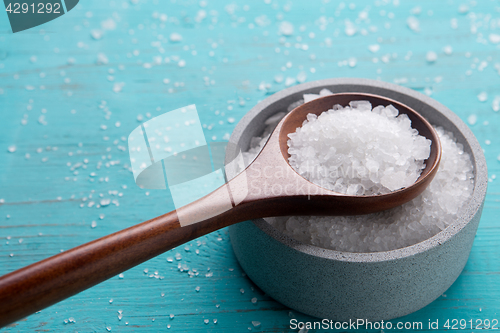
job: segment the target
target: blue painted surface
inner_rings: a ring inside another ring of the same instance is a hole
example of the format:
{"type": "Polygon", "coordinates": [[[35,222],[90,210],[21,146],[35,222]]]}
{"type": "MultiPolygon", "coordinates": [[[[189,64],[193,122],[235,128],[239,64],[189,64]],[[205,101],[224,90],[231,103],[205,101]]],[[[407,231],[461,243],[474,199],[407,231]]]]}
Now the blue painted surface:
{"type": "MultiPolygon", "coordinates": [[[[366,77],[397,83],[431,95],[466,120],[474,113],[478,119],[471,127],[485,151],[491,179],[482,219],[470,258],[460,278],[442,297],[418,312],[392,322],[420,321],[426,329],[429,321],[439,320],[440,331],[447,319],[484,320],[500,319],[500,248],[498,218],[500,188],[498,184],[500,144],[500,115],[493,110],[495,97],[500,95],[500,4],[496,1],[404,1],[314,2],[268,1],[236,2],[210,1],[90,1],[80,2],[70,13],[39,27],[12,35],[5,11],[0,16],[0,200],[0,275],[174,209],[169,192],[136,188],[130,171],[125,138],[140,122],[167,111],[195,103],[208,140],[220,140],[233,129],[237,121],[258,101],[285,87],[286,78],[313,80],[334,77],[366,77]],[[279,35],[280,21],[292,22],[294,30],[291,36],[279,35]],[[412,15],[420,22],[420,32],[410,30],[406,20],[412,15]],[[97,208],[101,195],[120,204],[97,208]],[[357,31],[352,37],[346,34],[347,19],[357,31]],[[425,60],[429,50],[438,54],[435,63],[425,60]],[[168,41],[174,31],[182,36],[181,43],[168,41]],[[93,29],[102,31],[101,39],[91,38],[93,29]],[[449,56],[442,50],[447,44],[453,48],[449,56]],[[481,102],[477,96],[487,92],[487,101],[481,102]],[[381,47],[374,53],[368,48],[375,43],[381,47]],[[16,152],[7,152],[14,144],[16,152]]],[[[234,256],[225,229],[163,254],[123,274],[3,329],[2,332],[108,332],[161,331],[184,332],[288,332],[291,316],[306,322],[314,319],[287,309],[262,293],[243,273],[234,256]],[[166,261],[180,252],[182,260],[166,261]],[[251,321],[262,323],[256,328],[251,321]]]]}

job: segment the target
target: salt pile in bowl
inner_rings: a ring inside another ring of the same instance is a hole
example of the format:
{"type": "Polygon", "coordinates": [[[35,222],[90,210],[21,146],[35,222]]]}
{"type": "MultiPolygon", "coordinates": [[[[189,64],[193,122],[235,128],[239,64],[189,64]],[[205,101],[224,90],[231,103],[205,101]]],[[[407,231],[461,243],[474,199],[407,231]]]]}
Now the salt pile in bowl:
{"type": "Polygon", "coordinates": [[[288,142],[289,164],[302,176],[308,180],[329,190],[349,195],[370,195],[385,194],[411,185],[417,180],[425,166],[424,162],[430,155],[431,140],[419,135],[417,130],[411,128],[411,122],[406,114],[401,114],[393,105],[372,107],[369,101],[351,101],[349,106],[343,107],[337,104],[331,109],[318,115],[308,114],[301,127],[294,133],[290,133],[288,142]]]}
{"type": "MultiPolygon", "coordinates": [[[[474,187],[473,166],[469,155],[465,153],[461,144],[456,142],[451,132],[447,132],[440,127],[436,128],[440,138],[442,147],[442,155],[439,168],[432,182],[422,194],[408,203],[390,210],[368,215],[327,217],[307,216],[301,216],[266,218],[267,222],[283,233],[304,243],[332,250],[362,253],[388,251],[409,246],[428,239],[443,230],[457,219],[459,210],[470,199],[474,187]]],[[[263,147],[273,129],[286,113],[282,112],[266,120],[266,128],[262,136],[252,138],[249,151],[242,154],[247,165],[254,159],[263,147]]],[[[304,100],[308,101],[321,96],[332,94],[324,88],[319,95],[309,94],[304,95],[304,100]]],[[[297,102],[288,107],[288,111],[303,103],[297,102]]]]}

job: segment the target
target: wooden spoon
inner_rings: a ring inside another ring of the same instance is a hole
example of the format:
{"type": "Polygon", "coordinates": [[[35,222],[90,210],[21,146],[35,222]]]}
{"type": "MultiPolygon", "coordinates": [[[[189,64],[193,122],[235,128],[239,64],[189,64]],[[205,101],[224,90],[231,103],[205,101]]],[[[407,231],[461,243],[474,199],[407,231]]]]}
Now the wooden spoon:
{"type": "Polygon", "coordinates": [[[441,156],[441,145],[437,134],[429,123],[415,111],[400,103],[380,96],[356,93],[341,93],[320,98],[299,106],[281,120],[258,157],[241,173],[224,185],[201,199],[164,215],[69,250],[0,277],[0,327],[4,326],[80,292],[179,245],[211,232],[238,222],[262,217],[300,215],[349,215],[373,213],[395,207],[411,200],[423,192],[437,172],[441,156]],[[327,190],[306,180],[294,171],[288,163],[287,135],[300,127],[309,113],[319,114],[329,109],[335,104],[347,105],[352,100],[369,100],[373,106],[391,104],[411,119],[413,128],[432,141],[430,156],[421,175],[413,185],[384,195],[362,196],[350,196],[327,190]]]}

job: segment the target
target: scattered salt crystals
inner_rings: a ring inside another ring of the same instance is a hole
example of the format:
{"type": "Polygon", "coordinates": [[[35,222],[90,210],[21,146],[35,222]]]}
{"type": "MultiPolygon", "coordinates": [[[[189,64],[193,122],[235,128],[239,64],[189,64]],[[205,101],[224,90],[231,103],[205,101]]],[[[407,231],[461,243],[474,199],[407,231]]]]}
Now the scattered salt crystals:
{"type": "Polygon", "coordinates": [[[477,97],[480,102],[484,102],[487,101],[488,97],[488,94],[486,92],[482,92],[478,94],[477,97]]]}
{"type": "Polygon", "coordinates": [[[172,33],[171,33],[169,38],[171,42],[181,42],[182,40],[182,36],[178,33],[174,33],[176,32],[172,33]]]}
{"type": "Polygon", "coordinates": [[[411,128],[411,122],[405,114],[398,115],[398,110],[391,105],[386,107],[378,106],[373,109],[369,101],[352,101],[347,108],[336,104],[332,110],[324,112],[318,116],[309,114],[301,127],[294,133],[289,134],[288,147],[290,165],[302,176],[310,181],[330,190],[349,195],[369,195],[384,194],[413,184],[419,176],[424,167],[424,160],[429,157],[431,142],[411,128]]]}
{"type": "MultiPolygon", "coordinates": [[[[409,246],[420,242],[433,236],[455,222],[461,207],[469,200],[474,186],[473,167],[470,157],[463,149],[462,145],[456,141],[451,132],[446,132],[440,127],[436,128],[442,145],[442,157],[439,169],[434,179],[426,190],[419,196],[413,200],[403,205],[390,210],[374,214],[358,216],[324,217],[289,217],[267,218],[266,220],[279,231],[306,244],[339,251],[362,252],[373,252],[388,251],[409,246]]],[[[264,141],[259,149],[252,149],[244,155],[246,166],[252,161],[265,143],[265,136],[256,139],[264,141]]],[[[265,132],[270,132],[275,127],[266,127],[265,132]]],[[[299,106],[302,102],[293,103],[294,107],[299,106]]],[[[291,311],[288,316],[294,317],[291,311]]],[[[497,159],[500,163],[500,154],[497,159]]]]}
{"type": "Polygon", "coordinates": [[[411,30],[415,32],[419,32],[420,30],[420,24],[419,20],[415,17],[413,16],[409,16],[406,22],[408,26],[410,29],[411,30]]]}
{"type": "Polygon", "coordinates": [[[199,292],[201,288],[200,286],[197,286],[195,289],[196,292],[199,292]]]}
{"type": "Polygon", "coordinates": [[[292,35],[294,31],[294,27],[292,23],[285,21],[284,21],[280,23],[279,28],[279,32],[281,35],[288,36],[292,35]]]}
{"type": "Polygon", "coordinates": [[[204,322],[207,326],[209,323],[209,319],[204,319],[204,322]]]}
{"type": "Polygon", "coordinates": [[[91,224],[91,228],[96,228],[97,224],[96,221],[92,221],[91,224]]]}
{"type": "Polygon", "coordinates": [[[433,51],[428,51],[426,55],[426,61],[430,63],[432,63],[436,61],[437,59],[437,54],[433,51]]]}
{"type": "Polygon", "coordinates": [[[254,327],[260,327],[261,325],[262,324],[258,321],[253,321],[251,322],[254,327]]]}
{"type": "Polygon", "coordinates": [[[245,292],[245,291],[242,287],[240,290],[241,295],[242,294],[246,293],[245,292]]]}
{"type": "Polygon", "coordinates": [[[110,299],[109,302],[111,305],[113,303],[113,299],[110,299]]]}
{"type": "Polygon", "coordinates": [[[218,321],[215,317],[213,320],[214,325],[215,323],[216,325],[218,321]]]}
{"type": "Polygon", "coordinates": [[[256,304],[258,300],[257,299],[256,297],[255,297],[251,299],[251,302],[254,304],[256,304]]]}
{"type": "Polygon", "coordinates": [[[7,150],[9,151],[7,152],[14,153],[17,149],[18,148],[14,145],[10,145],[12,146],[9,146],[7,150]]]}
{"type": "Polygon", "coordinates": [[[122,273],[121,273],[118,275],[119,279],[123,279],[124,278],[124,274],[122,273]]]}
{"type": "Polygon", "coordinates": [[[106,329],[109,333],[112,329],[111,327],[106,327],[106,329]]]}
{"type": "Polygon", "coordinates": [[[476,124],[477,120],[477,116],[476,114],[472,114],[468,116],[467,120],[470,125],[472,125],[476,124]]]}

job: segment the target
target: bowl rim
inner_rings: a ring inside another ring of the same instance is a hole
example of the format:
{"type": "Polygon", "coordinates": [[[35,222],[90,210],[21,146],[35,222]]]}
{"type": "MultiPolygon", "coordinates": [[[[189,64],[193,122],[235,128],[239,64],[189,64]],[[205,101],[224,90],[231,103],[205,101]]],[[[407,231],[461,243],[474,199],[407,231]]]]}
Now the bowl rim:
{"type": "MultiPolygon", "coordinates": [[[[226,164],[237,152],[237,144],[247,126],[260,112],[287,97],[307,91],[335,86],[355,85],[362,87],[388,90],[418,100],[434,109],[447,119],[461,132],[470,148],[474,171],[474,187],[472,195],[467,204],[462,206],[458,213],[458,220],[435,235],[423,241],[407,247],[387,251],[364,253],[340,251],[323,248],[303,243],[279,231],[262,218],[250,221],[258,228],[271,237],[288,247],[308,255],[339,261],[358,262],[377,262],[394,260],[413,256],[427,251],[446,242],[463,229],[476,215],[483,205],[487,187],[487,169],[485,157],[479,143],[467,125],[454,113],[442,104],[431,98],[414,90],[394,84],[370,79],[350,78],[335,78],[333,79],[324,79],[301,84],[279,91],[256,104],[238,123],[230,136],[229,143],[226,153],[226,164]]],[[[227,176],[229,180],[235,176],[229,169],[227,176]]]]}

